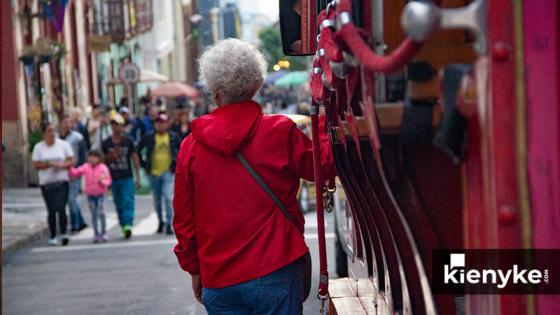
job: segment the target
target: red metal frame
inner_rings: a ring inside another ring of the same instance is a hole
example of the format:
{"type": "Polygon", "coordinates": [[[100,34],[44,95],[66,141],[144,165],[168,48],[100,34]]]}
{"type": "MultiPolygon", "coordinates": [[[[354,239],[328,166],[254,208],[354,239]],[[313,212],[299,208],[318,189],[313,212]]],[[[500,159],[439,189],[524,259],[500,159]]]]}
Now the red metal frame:
{"type": "MultiPolygon", "coordinates": [[[[449,181],[455,188],[462,187],[463,248],[560,248],[560,150],[560,83],[559,4],[552,1],[535,4],[526,1],[488,0],[488,52],[477,59],[468,78],[474,82],[477,95],[474,113],[468,116],[468,149],[461,167],[462,183],[449,181]]],[[[387,151],[380,137],[374,94],[374,71],[387,72],[396,70],[411,58],[420,44],[403,44],[388,57],[375,56],[364,39],[371,35],[371,28],[359,29],[349,22],[334,32],[322,32],[322,35],[334,35],[337,47],[321,40],[319,47],[333,50],[315,60],[314,66],[323,70],[312,73],[311,84],[315,101],[325,102],[333,143],[333,150],[343,185],[347,192],[359,238],[364,242],[366,255],[357,257],[372,263],[371,249],[379,257],[376,235],[385,234],[396,240],[396,249],[401,253],[409,253],[417,242],[425,269],[430,267],[429,249],[439,246],[449,248],[454,243],[442,238],[442,232],[450,229],[440,225],[452,222],[448,218],[441,222],[442,202],[429,200],[430,196],[445,190],[441,185],[445,180],[429,173],[430,165],[424,160],[432,160],[441,167],[443,162],[431,148],[402,148],[391,153],[407,174],[401,180],[410,183],[412,190],[394,194],[386,179],[385,170],[380,152],[387,151]],[[328,59],[339,55],[332,49],[343,49],[358,59],[360,67],[345,73],[346,77],[337,79],[330,67],[341,61],[328,59]],[[356,121],[361,115],[369,122],[369,144],[365,144],[358,133],[356,121]],[[410,227],[415,238],[411,246],[406,245],[405,230],[398,228],[401,223],[410,227]],[[384,196],[390,196],[390,202],[383,202],[384,196]],[[332,90],[322,87],[326,81],[332,90]],[[386,219],[391,229],[383,227],[386,219]],[[429,224],[436,224],[432,230],[429,224]]],[[[559,296],[503,295],[467,295],[467,314],[550,314],[560,302],[559,296]]],[[[409,306],[418,310],[424,307],[411,276],[412,266],[403,263],[400,267],[406,269],[403,287],[412,286],[409,306]]],[[[440,313],[450,313],[455,308],[442,296],[435,298],[440,313]]],[[[372,23],[370,1],[363,1],[364,23],[368,26],[372,23]]],[[[349,0],[338,1],[337,14],[351,11],[349,0]]],[[[453,174],[455,169],[451,166],[444,174],[453,174]]],[[[379,268],[379,260],[373,264],[374,272],[379,268]]],[[[381,299],[393,303],[389,295],[381,299]]],[[[445,198],[461,200],[448,194],[445,198]]]]}

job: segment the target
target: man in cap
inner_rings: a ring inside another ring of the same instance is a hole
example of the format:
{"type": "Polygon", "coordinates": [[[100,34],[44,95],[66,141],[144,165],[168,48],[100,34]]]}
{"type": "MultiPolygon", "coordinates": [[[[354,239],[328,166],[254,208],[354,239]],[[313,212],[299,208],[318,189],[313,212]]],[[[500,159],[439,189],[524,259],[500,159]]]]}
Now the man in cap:
{"type": "Polygon", "coordinates": [[[134,203],[135,199],[135,183],[138,190],[141,186],[139,170],[139,159],[133,141],[126,135],[123,132],[125,121],[121,114],[115,113],[111,118],[112,136],[103,141],[101,146],[112,177],[112,184],[111,188],[115,205],[117,210],[118,217],[121,228],[122,235],[125,239],[129,239],[132,234],[132,229],[135,207],[134,203]],[[131,159],[135,167],[132,169],[131,159]],[[136,181],[134,183],[133,170],[136,181]]]}
{"type": "Polygon", "coordinates": [[[157,213],[159,222],[157,230],[157,233],[162,233],[164,229],[168,235],[173,234],[172,228],[173,210],[173,196],[174,174],[177,156],[180,148],[181,140],[178,135],[169,130],[169,119],[167,115],[162,113],[158,115],[155,124],[155,130],[145,135],[141,140],[138,146],[138,151],[140,154],[140,161],[141,165],[150,176],[150,184],[154,199],[154,207],[157,213]],[[163,216],[162,201],[165,207],[165,220],[163,216]]]}

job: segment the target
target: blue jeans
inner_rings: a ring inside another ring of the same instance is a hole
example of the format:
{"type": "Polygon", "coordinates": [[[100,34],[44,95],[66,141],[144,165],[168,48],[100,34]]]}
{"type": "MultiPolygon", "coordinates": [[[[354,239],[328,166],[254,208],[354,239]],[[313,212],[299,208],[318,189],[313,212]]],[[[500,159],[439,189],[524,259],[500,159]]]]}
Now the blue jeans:
{"type": "Polygon", "coordinates": [[[129,178],[113,180],[111,188],[112,193],[118,216],[119,223],[122,227],[133,224],[134,215],[135,209],[135,188],[133,178],[129,178]]]}
{"type": "Polygon", "coordinates": [[[77,201],[78,196],[80,192],[81,186],[81,180],[75,180],[70,182],[69,181],[69,186],[68,203],[70,211],[70,222],[72,230],[77,230],[81,228],[85,223],[84,219],[82,215],[81,210],[77,201]]]}
{"type": "Polygon", "coordinates": [[[222,314],[235,315],[253,314],[258,315],[293,315],[302,314],[303,306],[303,299],[302,266],[299,260],[278,270],[260,278],[239,284],[217,289],[202,288],[202,301],[209,315],[218,315],[222,314]]]}
{"type": "Polygon", "coordinates": [[[104,194],[99,196],[88,196],[88,201],[92,217],[92,223],[95,236],[105,235],[106,231],[106,217],[104,207],[104,194]]]}
{"type": "Polygon", "coordinates": [[[159,221],[160,222],[166,222],[168,224],[172,224],[173,216],[173,200],[174,180],[174,176],[171,172],[167,171],[159,176],[150,176],[150,184],[153,195],[154,205],[159,221]],[[162,200],[165,207],[166,215],[166,220],[164,221],[163,219],[162,200]]]}

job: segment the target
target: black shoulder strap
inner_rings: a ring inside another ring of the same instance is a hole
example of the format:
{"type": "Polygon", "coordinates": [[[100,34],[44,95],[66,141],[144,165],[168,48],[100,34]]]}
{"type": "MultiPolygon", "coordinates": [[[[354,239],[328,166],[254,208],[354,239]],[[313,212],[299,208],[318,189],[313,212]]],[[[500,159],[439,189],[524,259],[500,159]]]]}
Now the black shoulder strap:
{"type": "Polygon", "coordinates": [[[281,210],[288,220],[295,224],[295,222],[285,206],[282,202],[274,193],[255,170],[252,167],[239,151],[235,155],[241,163],[252,176],[259,185],[271,198],[275,203],[281,210]]]}

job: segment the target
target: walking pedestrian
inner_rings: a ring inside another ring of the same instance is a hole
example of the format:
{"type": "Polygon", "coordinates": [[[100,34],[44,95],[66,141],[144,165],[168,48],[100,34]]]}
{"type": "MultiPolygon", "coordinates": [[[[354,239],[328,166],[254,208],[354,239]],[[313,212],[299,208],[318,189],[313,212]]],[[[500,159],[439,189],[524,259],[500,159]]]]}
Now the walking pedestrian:
{"type": "Polygon", "coordinates": [[[68,245],[69,239],[66,234],[67,230],[67,217],[65,209],[68,198],[69,187],[68,183],[69,179],[68,168],[74,164],[73,152],[71,146],[64,140],[56,138],[55,126],[50,123],[45,125],[43,129],[44,139],[36,144],[33,149],[32,156],[33,165],[38,171],[40,189],[48,211],[48,222],[50,233],[49,245],[56,245],[60,242],[63,245],[68,245]],[[56,228],[57,220],[59,225],[60,239],[57,238],[57,232],[56,228]]]}
{"type": "Polygon", "coordinates": [[[125,120],[125,133],[133,140],[136,145],[140,140],[146,133],[146,128],[143,121],[138,117],[134,116],[129,113],[129,109],[126,107],[120,107],[119,112],[125,120]]]}
{"type": "MultiPolygon", "coordinates": [[[[196,298],[203,303],[209,314],[301,314],[304,297],[304,259],[309,253],[303,236],[304,218],[299,209],[296,197],[301,177],[311,182],[314,178],[312,146],[310,139],[287,117],[278,115],[263,115],[261,106],[251,100],[263,83],[266,72],[266,63],[263,56],[254,46],[238,39],[227,39],[204,51],[200,61],[201,76],[212,94],[213,101],[218,107],[214,112],[191,121],[192,134],[182,144],[177,161],[174,203],[175,214],[174,227],[178,242],[174,250],[181,267],[191,274],[193,291],[196,298]],[[259,175],[270,189],[270,193],[258,184],[254,174],[259,175]],[[254,173],[249,170],[243,160],[254,168],[254,173]]],[[[327,135],[322,132],[321,137],[322,151],[321,166],[329,178],[336,173],[327,135]]]]}
{"type": "MultiPolygon", "coordinates": [[[[59,125],[59,136],[70,144],[74,154],[74,167],[78,167],[86,162],[87,154],[86,144],[82,135],[78,132],[71,129],[71,125],[69,117],[63,117],[59,125]]],[[[68,205],[70,210],[70,219],[71,233],[76,233],[88,227],[82,215],[81,209],[77,200],[81,189],[81,180],[71,179],[70,178],[69,185],[68,205]]]]}
{"type": "Polygon", "coordinates": [[[120,114],[115,114],[111,119],[112,136],[106,139],[102,144],[102,150],[105,156],[105,160],[109,168],[111,174],[112,180],[111,190],[113,195],[113,199],[116,207],[122,235],[125,239],[129,239],[132,234],[132,227],[134,218],[135,206],[135,185],[138,190],[141,186],[139,170],[139,159],[133,141],[123,133],[124,124],[124,120],[120,114]],[[134,183],[133,170],[136,180],[134,183]],[[131,160],[133,161],[134,167],[132,167],[131,160]]]}
{"type": "Polygon", "coordinates": [[[169,117],[165,114],[160,114],[156,120],[155,127],[155,131],[144,136],[138,145],[138,149],[141,165],[150,176],[150,184],[154,200],[154,207],[158,217],[158,222],[157,233],[162,233],[165,227],[166,234],[170,235],[173,234],[172,226],[173,210],[173,189],[176,160],[180,147],[181,141],[177,134],[169,130],[169,117]],[[164,221],[163,215],[162,200],[165,207],[166,216],[164,221]]]}
{"type": "Polygon", "coordinates": [[[86,123],[86,128],[90,137],[90,144],[92,149],[99,149],[103,141],[111,135],[111,129],[108,124],[107,113],[99,104],[95,104],[92,109],[91,118],[88,119],[86,123]]]}
{"type": "Polygon", "coordinates": [[[81,121],[81,113],[79,109],[77,108],[72,108],[70,112],[70,118],[69,116],[70,124],[71,128],[76,131],[80,133],[83,137],[86,145],[86,150],[89,150],[91,145],[89,141],[90,136],[88,131],[86,127],[81,121]]]}
{"type": "Polygon", "coordinates": [[[173,124],[170,129],[172,131],[176,133],[179,137],[181,141],[185,139],[191,132],[190,127],[190,113],[189,109],[185,108],[183,108],[179,112],[177,120],[173,124]]]}
{"type": "Polygon", "coordinates": [[[84,191],[88,198],[88,202],[92,218],[92,224],[94,231],[94,236],[93,243],[108,242],[108,237],[106,233],[106,217],[104,205],[105,195],[111,183],[111,176],[108,168],[102,161],[102,155],[100,151],[96,150],[90,150],[88,156],[88,162],[76,168],[74,166],[70,170],[70,176],[76,178],[83,176],[85,177],[85,184],[84,191]]]}
{"type": "Polygon", "coordinates": [[[145,132],[148,133],[152,132],[154,128],[155,122],[159,114],[159,109],[157,105],[152,105],[150,104],[146,109],[146,111],[145,116],[143,121],[145,128],[145,132]]]}

